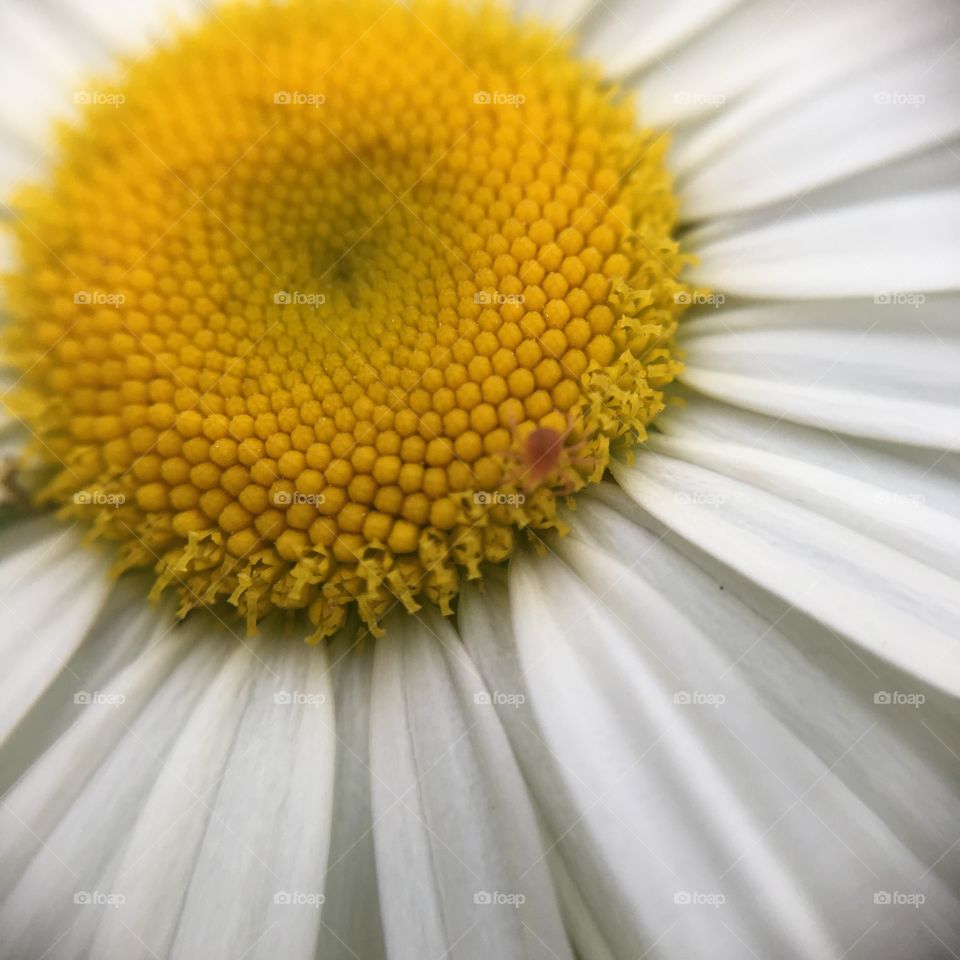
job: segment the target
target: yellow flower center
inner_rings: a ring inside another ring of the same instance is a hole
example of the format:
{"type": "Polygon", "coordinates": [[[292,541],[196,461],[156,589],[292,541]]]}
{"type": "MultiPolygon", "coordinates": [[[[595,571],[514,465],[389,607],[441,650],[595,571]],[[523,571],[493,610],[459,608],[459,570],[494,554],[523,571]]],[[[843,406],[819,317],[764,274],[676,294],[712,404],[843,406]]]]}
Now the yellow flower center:
{"type": "Polygon", "coordinates": [[[514,23],[500,9],[431,1],[232,3],[140,61],[123,64],[122,80],[95,84],[80,122],[64,130],[50,175],[13,199],[20,264],[7,283],[12,317],[4,344],[23,376],[10,404],[37,437],[31,452],[49,472],[39,496],[94,522],[94,533],[118,544],[118,569],[152,564],[159,584],[181,590],[184,610],[226,599],[253,624],[273,609],[306,609],[318,639],[341,627],[352,605],[373,630],[390,606],[434,602],[448,613],[463,580],[510,556],[519,531],[559,528],[558,499],[602,477],[613,440],[635,441],[663,405],[662,391],[680,369],[670,345],[686,296],[677,276],[685,261],[671,238],[676,212],[661,138],[636,127],[634,104],[548,32],[514,23]]]}

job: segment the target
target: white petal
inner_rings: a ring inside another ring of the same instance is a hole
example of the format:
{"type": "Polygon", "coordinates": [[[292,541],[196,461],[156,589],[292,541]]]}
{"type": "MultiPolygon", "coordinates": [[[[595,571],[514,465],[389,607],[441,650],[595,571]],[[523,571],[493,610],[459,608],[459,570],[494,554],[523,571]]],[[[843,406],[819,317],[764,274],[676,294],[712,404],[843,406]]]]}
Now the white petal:
{"type": "Polygon", "coordinates": [[[153,582],[152,574],[146,571],[138,575],[128,574],[114,584],[96,617],[84,632],[83,640],[3,744],[3,775],[0,779],[0,793],[4,792],[75,723],[88,706],[97,704],[116,677],[142,656],[147,645],[159,642],[164,634],[177,629],[175,620],[176,598],[170,595],[159,608],[146,602],[153,582]]]}
{"type": "MultiPolygon", "coordinates": [[[[0,6],[0,51],[0,137],[7,142],[13,138],[21,148],[29,148],[25,154],[35,169],[48,146],[52,117],[65,115],[74,108],[74,99],[90,57],[90,51],[76,38],[62,33],[43,12],[42,5],[17,2],[0,6]]],[[[4,199],[9,191],[4,181],[4,199]]]]}
{"type": "Polygon", "coordinates": [[[0,608],[4,621],[0,650],[3,666],[0,676],[0,740],[1,744],[39,696],[64,668],[104,603],[112,585],[102,557],[83,547],[78,531],[50,519],[43,519],[17,525],[4,531],[0,542],[0,608]]]}
{"type": "MultiPolygon", "coordinates": [[[[651,676],[654,662],[645,670],[628,654],[629,633],[555,558],[533,560],[522,555],[512,564],[510,582],[514,635],[522,671],[542,735],[546,762],[555,757],[563,787],[557,794],[572,797],[576,817],[561,807],[557,836],[587,832],[573,848],[591,847],[612,875],[608,881],[628,908],[616,928],[604,925],[609,936],[625,944],[622,955],[641,954],[678,916],[675,895],[689,889],[718,895],[724,843],[739,851],[749,842],[749,821],[713,762],[687,729],[665,691],[657,691],[651,676]],[[711,795],[715,828],[710,834],[688,830],[704,816],[693,803],[703,792],[711,795]],[[670,802],[657,787],[661,777],[673,786],[670,802]]],[[[777,903],[783,910],[776,921],[799,938],[808,953],[825,944],[821,933],[803,921],[806,910],[801,897],[768,857],[762,874],[768,897],[765,910],[777,903]]],[[[707,912],[698,911],[672,932],[667,945],[678,957],[715,951],[719,922],[707,912]]],[[[593,893],[594,909],[604,915],[595,898],[611,892],[595,888],[600,866],[590,862],[582,886],[593,893]]],[[[675,636],[679,625],[675,618],[668,627],[675,636]]],[[[636,583],[626,587],[636,598],[636,583]]],[[[647,618],[663,619],[647,609],[647,618]]]]}
{"type": "Polygon", "coordinates": [[[555,847],[550,850],[547,858],[560,902],[565,924],[573,942],[577,956],[594,960],[616,960],[602,929],[591,912],[560,854],[555,847]]]}
{"type": "MultiPolygon", "coordinates": [[[[709,441],[716,444],[750,448],[758,454],[769,454],[805,465],[813,471],[824,471],[862,487],[865,500],[857,509],[871,511],[871,503],[888,506],[887,522],[898,528],[903,536],[910,536],[908,528],[917,522],[923,530],[927,524],[913,513],[916,506],[935,512],[948,527],[960,518],[960,455],[931,450],[906,448],[901,445],[873,443],[748,412],[689,391],[683,391],[683,405],[670,406],[657,420],[657,438],[709,441]],[[882,491],[884,495],[874,497],[869,487],[882,491]]],[[[900,545],[906,551],[921,550],[929,563],[938,555],[937,563],[949,563],[954,570],[953,559],[937,551],[936,538],[930,539],[926,533],[910,538],[912,546],[900,545]]],[[[833,510],[832,502],[819,503],[822,494],[795,490],[794,500],[810,503],[816,500],[819,508],[833,510]]],[[[787,482],[804,483],[807,478],[797,475],[787,482]]],[[[847,517],[852,503],[840,510],[847,517]]]]}
{"type": "MultiPolygon", "coordinates": [[[[641,609],[627,585],[635,575],[646,581],[709,640],[716,653],[695,653],[666,633],[652,628],[648,634],[659,639],[646,652],[669,671],[681,676],[701,663],[705,669],[698,681],[742,682],[745,688],[730,703],[753,703],[781,721],[888,824],[899,839],[926,866],[941,860],[943,877],[955,892],[960,863],[942,864],[945,837],[952,836],[953,807],[958,801],[953,785],[960,777],[943,745],[952,741],[960,721],[955,700],[917,682],[912,676],[843,643],[837,635],[689,545],[655,521],[616,487],[608,484],[583,500],[582,508],[571,517],[573,536],[559,543],[559,553],[624,621],[634,624],[641,609]],[[922,704],[892,711],[877,701],[877,691],[922,691],[927,698],[922,704]],[[877,722],[877,726],[839,763],[835,762],[854,737],[877,722]],[[929,805],[919,813],[913,786],[921,790],[929,805]],[[609,559],[600,561],[577,543],[597,548],[609,559]]],[[[739,733],[757,750],[765,741],[766,723],[754,722],[739,733]]]]}
{"type": "Polygon", "coordinates": [[[870,397],[844,388],[784,384],[776,380],[748,375],[705,370],[699,367],[690,367],[685,383],[707,394],[720,397],[748,408],[796,421],[855,435],[936,448],[950,447],[956,436],[950,430],[950,423],[956,423],[956,407],[916,400],[905,409],[888,400],[873,404],[870,397]]]}
{"type": "MultiPolygon", "coordinates": [[[[261,628],[268,638],[243,658],[243,668],[252,673],[247,703],[229,749],[227,761],[211,791],[201,778],[198,791],[189,777],[168,789],[175,795],[167,803],[153,796],[126,851],[127,877],[141,877],[146,866],[140,855],[161,868],[136,884],[137,916],[160,937],[151,941],[122,910],[117,917],[128,929],[121,932],[111,915],[102,927],[98,954],[113,955],[107,944],[129,944],[122,954],[130,957],[129,930],[148,943],[164,944],[166,932],[177,929],[172,958],[288,958],[312,960],[320,927],[330,832],[335,748],[332,688],[326,651],[279,632],[270,638],[268,628],[261,628]],[[185,863],[191,851],[183,836],[180,812],[187,804],[187,822],[193,819],[192,801],[201,806],[206,823],[202,843],[191,858],[189,884],[179,891],[184,904],[165,916],[158,908],[158,895],[172,883],[162,858],[154,856],[157,831],[176,829],[179,864],[185,863]],[[227,926],[211,923],[211,915],[231,918],[227,926]]],[[[197,730],[183,744],[190,755],[199,753],[206,768],[217,770],[208,753],[215,746],[197,730]]],[[[234,705],[210,692],[211,720],[219,727],[234,705]]],[[[174,754],[165,772],[177,768],[174,754]]]]}
{"type": "Polygon", "coordinates": [[[814,188],[951,139],[960,131],[960,110],[953,92],[960,86],[960,52],[943,58],[930,70],[941,36],[908,58],[899,51],[891,65],[879,70],[862,71],[828,84],[828,89],[808,89],[808,84],[786,81],[788,92],[771,88],[722,114],[674,154],[676,169],[692,173],[678,178],[677,185],[685,218],[693,220],[717,216],[786,198],[797,199],[814,188]]]}
{"type": "Polygon", "coordinates": [[[460,632],[470,655],[480,670],[488,689],[505,693],[495,705],[534,798],[535,805],[546,817],[546,824],[556,841],[548,850],[547,857],[567,927],[578,955],[593,960],[605,960],[638,952],[639,938],[629,912],[609,885],[609,873],[601,864],[593,870],[598,855],[591,842],[581,846],[581,831],[570,830],[584,815],[563,792],[552,758],[532,716],[528,685],[520,666],[512,619],[512,600],[503,571],[494,567],[486,572],[481,590],[468,584],[459,599],[460,632]]]}
{"type": "Polygon", "coordinates": [[[699,244],[695,236],[688,238],[701,263],[690,271],[690,281],[712,287],[726,295],[779,298],[809,298],[874,296],[888,290],[933,292],[960,289],[960,273],[954,253],[960,244],[960,191],[921,193],[842,209],[757,228],[732,237],[699,244]]]}
{"type": "MultiPolygon", "coordinates": [[[[865,797],[919,860],[929,863],[940,858],[953,815],[948,809],[958,801],[951,784],[959,777],[937,736],[950,741],[960,720],[954,700],[916,682],[911,676],[844,645],[836,635],[688,545],[628,500],[622,491],[610,485],[585,498],[581,510],[571,517],[573,536],[559,543],[559,553],[626,623],[631,609],[642,610],[630,588],[618,588],[638,578],[647,582],[706,637],[717,651],[695,653],[663,630],[646,631],[653,640],[645,653],[669,672],[681,676],[703,664],[701,680],[744,682],[743,697],[759,702],[799,736],[851,789],[865,797]],[[874,694],[879,689],[921,690],[927,695],[924,704],[897,712],[879,708],[874,694]],[[853,736],[874,725],[879,724],[840,765],[834,762],[853,736]],[[919,817],[911,784],[921,782],[930,806],[919,817]],[[591,551],[594,546],[607,558],[599,560],[591,551]],[[902,771],[902,779],[893,780],[894,771],[902,771]],[[696,567],[676,551],[693,558],[696,567]]],[[[756,735],[744,737],[758,746],[764,743],[764,726],[755,723],[756,735]]],[[[946,865],[945,877],[952,877],[960,865],[946,865]]],[[[730,702],[740,703],[740,692],[730,702]]]]}
{"type": "MultiPolygon", "coordinates": [[[[113,854],[118,863],[105,874],[110,877],[110,888],[119,892],[127,899],[117,911],[116,923],[107,912],[102,916],[93,952],[100,955],[171,956],[182,913],[192,910],[189,895],[195,865],[209,824],[219,834],[211,804],[216,802],[242,718],[251,700],[255,661],[249,650],[239,647],[225,661],[215,679],[203,693],[138,810],[126,841],[113,854]]],[[[257,887],[256,862],[247,866],[257,887]]]]}
{"type": "Polygon", "coordinates": [[[24,955],[41,954],[71,930],[90,941],[104,907],[81,907],[73,902],[77,893],[111,892],[111,868],[163,768],[164,760],[204,690],[211,684],[230,647],[225,642],[210,642],[201,617],[171,632],[169,622],[156,622],[154,636],[144,635],[144,655],[98,690],[105,700],[92,703],[10,791],[1,810],[0,856],[5,864],[2,879],[4,890],[13,889],[0,910],[0,926],[4,942],[24,955]]]}
{"type": "MultiPolygon", "coordinates": [[[[903,920],[873,906],[871,891],[917,883],[921,872],[941,937],[956,910],[956,895],[926,868],[951,840],[950,820],[956,813],[947,757],[914,715],[909,735],[873,730],[872,700],[855,700],[844,716],[843,681],[855,681],[858,695],[873,682],[858,663],[824,661],[807,660],[770,623],[748,609],[664,543],[661,535],[640,531],[623,515],[585,499],[571,517],[575,534],[559,544],[562,560],[520,558],[511,573],[510,597],[464,595],[462,632],[490,682],[518,684],[508,676],[518,659],[503,654],[515,643],[523,683],[534,715],[512,722],[509,709],[502,712],[513,745],[566,862],[617,956],[732,956],[837,957],[873,923],[893,954],[915,940],[936,944],[916,917],[903,920]],[[929,807],[919,813],[904,762],[931,789],[929,807]],[[718,909],[679,905],[674,898],[697,893],[727,897],[718,909]],[[727,696],[720,708],[674,702],[682,692],[727,696]],[[599,535],[614,544],[601,551],[580,536],[602,526],[599,535]],[[513,628],[504,635],[500,605],[513,608],[513,628]],[[921,735],[928,759],[918,759],[914,731],[921,735]],[[590,586],[570,574],[572,565],[590,586]]],[[[933,723],[938,735],[950,735],[939,713],[933,723]]]]}
{"type": "Polygon", "coordinates": [[[590,0],[517,0],[513,5],[514,12],[522,18],[531,18],[538,23],[548,22],[558,30],[565,31],[570,29],[577,23],[587,10],[590,5],[590,0]]]}
{"type": "Polygon", "coordinates": [[[744,442],[723,442],[692,434],[650,436],[646,447],[651,453],[686,461],[767,491],[788,502],[799,504],[880,542],[906,556],[910,556],[955,578],[960,577],[960,559],[954,547],[960,540],[960,520],[925,506],[920,496],[892,491],[875,478],[873,483],[853,479],[827,468],[812,465],[808,459],[769,453],[744,442]]]}
{"type": "Polygon", "coordinates": [[[4,858],[17,883],[0,916],[5,939],[27,953],[51,948],[50,956],[283,956],[313,958],[319,930],[332,797],[333,747],[332,698],[325,652],[282,637],[247,649],[202,615],[146,650],[143,657],[110,683],[108,691],[126,698],[119,707],[85,714],[13,790],[5,811],[12,855],[4,858]],[[228,924],[210,924],[211,913],[231,918],[228,924]],[[99,895],[123,898],[113,903],[97,903],[99,895]]]}
{"type": "Polygon", "coordinates": [[[681,331],[686,363],[682,381],[700,391],[747,408],[842,433],[943,450],[956,443],[960,421],[960,382],[955,375],[960,359],[960,326],[957,322],[960,297],[932,296],[888,290],[869,300],[848,300],[829,303],[800,302],[717,310],[689,322],[681,331]]]}
{"type": "Polygon", "coordinates": [[[54,0],[34,4],[14,0],[0,8],[0,138],[0,196],[5,202],[16,187],[43,174],[54,147],[54,121],[77,118],[78,103],[98,92],[96,85],[116,67],[117,54],[145,56],[159,40],[171,37],[176,26],[198,16],[201,0],[145,0],[132,4],[122,0],[99,0],[95,3],[81,3],[76,0],[54,0]]]}
{"type": "Polygon", "coordinates": [[[137,52],[142,53],[160,40],[171,36],[177,25],[197,16],[203,8],[214,6],[201,0],[144,0],[133,5],[125,0],[99,0],[95,3],[88,3],[81,0],[53,0],[53,4],[64,11],[66,24],[71,20],[82,22],[112,47],[126,54],[137,52]]]}
{"type": "Polygon", "coordinates": [[[426,957],[483,958],[572,957],[560,919],[537,827],[525,788],[490,700],[495,692],[486,690],[455,632],[436,615],[421,624],[404,615],[390,623],[386,637],[377,641],[373,674],[371,744],[376,855],[385,933],[391,960],[422,960],[426,957]]]}
{"type": "Polygon", "coordinates": [[[960,661],[956,639],[960,634],[960,582],[800,505],[701,467],[651,452],[643,452],[632,467],[615,462],[612,469],[619,483],[637,503],[694,545],[843,636],[934,687],[960,695],[960,661]]]}
{"type": "Polygon", "coordinates": [[[680,232],[686,238],[692,237],[700,244],[738,235],[772,223],[788,222],[811,215],[819,215],[842,207],[863,206],[921,188],[926,191],[943,192],[956,187],[960,162],[960,139],[954,138],[919,153],[888,162],[880,167],[859,171],[836,182],[814,188],[800,198],[790,197],[757,208],[707,220],[680,232]]]}
{"type": "Polygon", "coordinates": [[[887,55],[889,62],[896,62],[897,52],[925,36],[940,34],[945,49],[949,43],[951,0],[920,0],[914,7],[917,16],[905,19],[898,3],[877,3],[870,0],[847,0],[841,6],[828,0],[807,0],[803,3],[785,4],[780,0],[753,0],[735,7],[731,13],[656,62],[637,82],[642,120],[663,127],[694,118],[709,119],[721,111],[773,89],[786,95],[798,83],[821,88],[835,76],[872,69],[876,57],[887,55]]]}
{"type": "Polygon", "coordinates": [[[369,643],[358,643],[349,632],[333,643],[330,655],[334,674],[337,753],[329,859],[325,884],[325,896],[317,952],[325,960],[377,960],[386,956],[381,921],[374,851],[370,764],[370,699],[374,647],[369,643]]]}
{"type": "Polygon", "coordinates": [[[612,0],[605,4],[585,23],[582,51],[587,57],[600,59],[608,76],[616,77],[639,70],[652,62],[668,55],[668,51],[699,31],[709,28],[711,23],[743,0],[676,0],[669,4],[648,0],[612,0]]]}

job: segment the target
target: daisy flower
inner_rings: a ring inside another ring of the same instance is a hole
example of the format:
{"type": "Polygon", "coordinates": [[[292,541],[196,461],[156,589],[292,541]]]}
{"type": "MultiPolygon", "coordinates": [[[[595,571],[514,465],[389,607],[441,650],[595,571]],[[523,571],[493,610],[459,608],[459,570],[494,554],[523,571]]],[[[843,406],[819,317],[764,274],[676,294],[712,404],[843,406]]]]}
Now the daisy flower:
{"type": "Polygon", "coordinates": [[[0,780],[0,953],[11,960],[194,958],[598,960],[724,958],[956,958],[960,950],[960,456],[960,180],[960,11],[951,0],[517,0],[515,8],[463,0],[92,0],[4,0],[0,176],[3,182],[4,491],[0,515],[0,780]]]}

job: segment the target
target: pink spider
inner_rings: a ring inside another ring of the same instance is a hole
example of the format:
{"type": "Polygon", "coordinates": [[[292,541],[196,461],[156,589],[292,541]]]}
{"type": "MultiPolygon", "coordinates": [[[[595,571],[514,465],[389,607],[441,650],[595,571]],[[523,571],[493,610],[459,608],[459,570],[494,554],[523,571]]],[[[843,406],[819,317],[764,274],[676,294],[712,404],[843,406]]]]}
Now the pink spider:
{"type": "Polygon", "coordinates": [[[539,427],[530,432],[519,447],[510,451],[505,481],[522,489],[529,494],[544,485],[559,487],[561,495],[566,496],[572,493],[584,469],[599,463],[596,458],[583,455],[584,448],[589,444],[591,438],[586,437],[571,444],[566,443],[577,424],[571,414],[565,431],[561,432],[549,427],[539,427]]]}

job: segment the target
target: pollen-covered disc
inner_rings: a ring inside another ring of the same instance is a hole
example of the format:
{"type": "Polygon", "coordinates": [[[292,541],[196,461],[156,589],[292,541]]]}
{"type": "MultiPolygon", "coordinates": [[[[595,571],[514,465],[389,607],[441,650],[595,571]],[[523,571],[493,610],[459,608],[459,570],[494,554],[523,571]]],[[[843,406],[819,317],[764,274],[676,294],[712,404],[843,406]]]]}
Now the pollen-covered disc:
{"type": "Polygon", "coordinates": [[[290,1],[230,4],[110,77],[91,81],[79,122],[61,130],[50,174],[13,199],[20,262],[8,284],[12,318],[4,344],[22,376],[12,404],[36,437],[30,456],[49,470],[40,496],[91,522],[96,535],[118,544],[118,568],[149,565],[183,596],[183,610],[225,599],[253,624],[273,608],[307,609],[318,639],[340,627],[353,603],[371,628],[396,601],[413,610],[426,598],[448,612],[462,580],[509,556],[519,529],[557,528],[558,498],[602,477],[612,439],[641,440],[679,366],[671,352],[676,320],[691,298],[677,278],[684,261],[672,239],[676,206],[663,160],[665,140],[636,126],[635,106],[549,33],[516,23],[495,7],[424,3],[290,1]]]}

